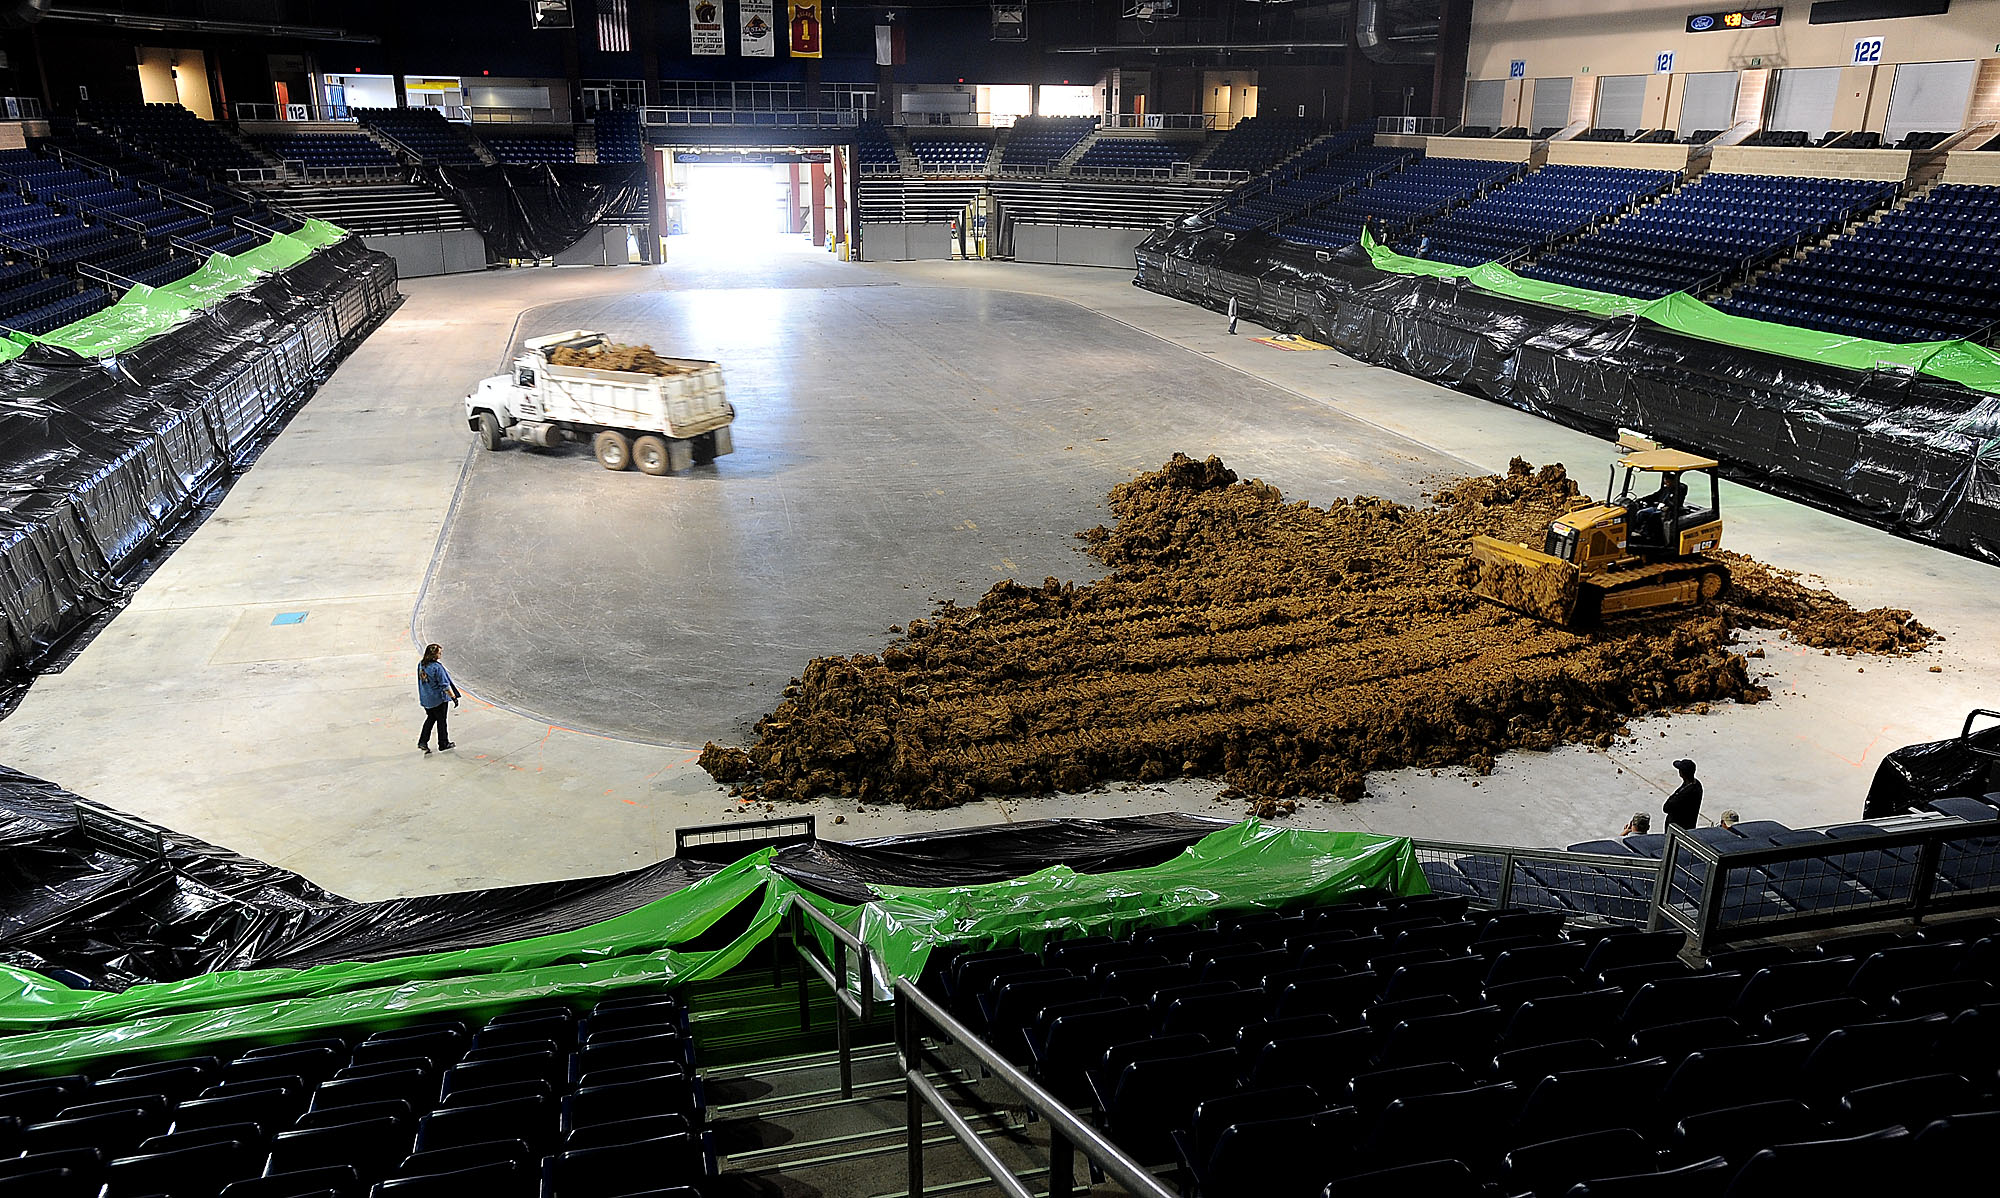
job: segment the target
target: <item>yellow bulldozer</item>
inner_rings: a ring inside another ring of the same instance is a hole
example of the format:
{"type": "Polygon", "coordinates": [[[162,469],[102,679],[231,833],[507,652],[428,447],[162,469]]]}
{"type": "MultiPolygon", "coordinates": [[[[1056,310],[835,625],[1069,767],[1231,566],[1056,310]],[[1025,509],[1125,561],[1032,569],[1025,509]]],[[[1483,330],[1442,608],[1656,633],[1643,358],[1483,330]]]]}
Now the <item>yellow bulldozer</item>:
{"type": "Polygon", "coordinates": [[[1618,446],[1628,452],[1614,464],[1603,503],[1577,496],[1566,514],[1552,522],[1541,549],[1484,536],[1474,536],[1464,579],[1483,598],[1565,627],[1589,627],[1606,617],[1654,609],[1691,606],[1721,597],[1730,585],[1727,567],[1705,555],[1719,545],[1722,529],[1717,460],[1662,447],[1636,434],[1621,432],[1618,446]],[[1707,475],[1706,506],[1690,500],[1682,475],[1697,472],[1707,475]]]}

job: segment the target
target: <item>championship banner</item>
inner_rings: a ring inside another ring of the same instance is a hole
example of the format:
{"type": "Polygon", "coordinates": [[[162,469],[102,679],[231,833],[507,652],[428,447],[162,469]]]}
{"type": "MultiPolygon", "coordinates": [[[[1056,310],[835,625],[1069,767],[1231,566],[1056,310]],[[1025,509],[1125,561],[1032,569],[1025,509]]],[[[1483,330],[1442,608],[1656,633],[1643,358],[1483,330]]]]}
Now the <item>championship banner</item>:
{"type": "Polygon", "coordinates": [[[692,0],[690,11],[692,54],[699,56],[723,56],[726,52],[726,39],[722,22],[723,14],[721,0],[692,0]]]}
{"type": "Polygon", "coordinates": [[[789,54],[795,58],[821,58],[823,38],[822,0],[788,0],[789,54]]]}
{"type": "Polygon", "coordinates": [[[739,35],[740,52],[743,57],[775,58],[774,0],[740,0],[739,9],[740,30],[739,35]]]}

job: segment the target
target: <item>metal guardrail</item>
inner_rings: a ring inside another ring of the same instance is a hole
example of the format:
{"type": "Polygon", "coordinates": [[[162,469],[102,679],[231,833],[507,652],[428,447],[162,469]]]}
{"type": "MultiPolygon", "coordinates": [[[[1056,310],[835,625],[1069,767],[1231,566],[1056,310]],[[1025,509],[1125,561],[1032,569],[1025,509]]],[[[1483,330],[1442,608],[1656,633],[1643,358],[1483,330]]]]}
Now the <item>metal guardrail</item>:
{"type": "Polygon", "coordinates": [[[924,1192],[924,1108],[931,1110],[1001,1190],[1013,1198],[1037,1198],[1024,1182],[996,1155],[925,1072],[932,1054],[923,1041],[926,1024],[977,1060],[989,1075],[1012,1091],[1050,1128],[1049,1198],[1072,1198],[1076,1191],[1075,1157],[1079,1153],[1136,1198],[1178,1198],[1171,1190],[1013,1064],[984,1043],[912,983],[899,979],[894,986],[897,1043],[906,1084],[907,1198],[921,1198],[924,1192]]]}
{"type": "Polygon", "coordinates": [[[1204,168],[1190,171],[1191,181],[1222,184],[1234,184],[1246,182],[1251,178],[1250,172],[1242,170],[1215,170],[1204,168]]]}
{"type": "Polygon", "coordinates": [[[700,857],[705,860],[734,860],[767,845],[784,845],[809,842],[816,839],[816,815],[808,815],[778,819],[682,826],[675,829],[676,857],[700,857]],[[717,847],[741,852],[714,852],[717,847]]]}
{"type": "Polygon", "coordinates": [[[1495,878],[1471,878],[1477,888],[1493,890],[1490,896],[1481,894],[1481,900],[1497,908],[1525,906],[1538,910],[1549,907],[1523,899],[1529,884],[1560,898],[1569,893],[1581,900],[1592,876],[1610,878],[1631,894],[1629,901],[1591,891],[1592,900],[1575,907],[1604,922],[1658,927],[1658,897],[1664,889],[1666,862],[1649,858],[1431,840],[1412,840],[1419,861],[1448,861],[1456,864],[1469,860],[1495,863],[1495,878]],[[1538,863],[1547,867],[1529,878],[1520,867],[1538,863]]]}
{"type": "MultiPolygon", "coordinates": [[[[895,1037],[906,1089],[907,1198],[921,1198],[924,1192],[925,1108],[929,1109],[1002,1190],[1014,1198],[1037,1198],[993,1151],[928,1074],[927,1066],[935,1063],[939,1075],[953,1085],[960,1074],[944,1062],[935,1062],[924,1042],[927,1027],[976,1059],[987,1074],[1012,1090],[1051,1129],[1050,1198],[1071,1198],[1075,1193],[1077,1152],[1138,1198],[1176,1198],[1175,1193],[1111,1143],[907,980],[897,978],[889,992],[894,1001],[895,1037]]],[[[877,1000],[872,949],[809,903],[795,897],[789,901],[790,936],[802,967],[798,980],[802,1027],[809,1028],[807,971],[833,992],[842,1098],[853,1095],[851,1020],[872,1020],[877,1000]],[[805,933],[808,926],[826,937],[834,953],[830,963],[813,951],[805,933]]]]}
{"type": "Polygon", "coordinates": [[[772,128],[856,127],[860,122],[860,114],[851,111],[831,110],[802,110],[783,112],[669,108],[649,106],[638,110],[643,125],[669,127],[749,127],[772,128]]]}
{"type": "Polygon", "coordinates": [[[1456,123],[1448,118],[1415,116],[1377,116],[1376,121],[1376,133],[1412,135],[1442,135],[1456,123]]]}
{"type": "Polygon", "coordinates": [[[1903,919],[1920,920],[1934,913],[1989,907],[2000,903],[2000,823],[1920,818],[1919,823],[1875,835],[1785,846],[1721,850],[1677,830],[1669,838],[1661,863],[1660,921],[1686,931],[1695,950],[1705,952],[1724,942],[1859,923],[1903,919]],[[1812,900],[1802,908],[1770,889],[1773,878],[1781,878],[1793,896],[1812,900]],[[1939,867],[1948,857],[1960,879],[1947,882],[1939,867]],[[1986,879],[1984,885],[1966,885],[1966,877],[1986,879]]]}
{"type": "Polygon", "coordinates": [[[1183,160],[1168,167],[1129,167],[1075,166],[1069,167],[1069,173],[1075,177],[1168,181],[1189,176],[1188,164],[1183,160]]]}
{"type": "Polygon", "coordinates": [[[81,279],[102,284],[121,293],[128,291],[138,284],[136,280],[87,262],[77,262],[76,267],[77,276],[81,279]]]}
{"type": "Polygon", "coordinates": [[[1109,129],[1156,129],[1211,130],[1215,127],[1216,119],[1213,114],[1205,113],[1171,114],[1154,114],[1121,113],[1108,115],[1101,118],[1102,127],[1109,129]]]}
{"type": "Polygon", "coordinates": [[[266,183],[282,182],[293,177],[284,167],[256,167],[254,168],[227,168],[226,175],[228,181],[235,184],[266,183]]]}
{"type": "Polygon", "coordinates": [[[489,106],[467,106],[464,110],[473,124],[485,124],[572,125],[567,113],[548,108],[489,106]]]}
{"type": "Polygon", "coordinates": [[[874,1017],[875,995],[871,951],[866,944],[810,904],[794,896],[789,902],[788,918],[791,943],[802,967],[797,979],[801,1030],[811,1030],[807,970],[831,990],[835,1003],[836,1037],[842,1098],[853,1097],[852,1038],[852,1019],[868,1021],[874,1017]],[[828,962],[810,950],[804,932],[807,922],[831,940],[832,960],[828,962]],[[850,989],[850,963],[853,967],[854,986],[850,989]]]}
{"type": "MultiPolygon", "coordinates": [[[[305,178],[329,181],[345,181],[349,180],[376,181],[388,180],[403,181],[403,166],[394,163],[373,166],[349,165],[325,166],[301,163],[301,173],[305,178]]],[[[292,165],[288,159],[287,166],[292,165]]]]}

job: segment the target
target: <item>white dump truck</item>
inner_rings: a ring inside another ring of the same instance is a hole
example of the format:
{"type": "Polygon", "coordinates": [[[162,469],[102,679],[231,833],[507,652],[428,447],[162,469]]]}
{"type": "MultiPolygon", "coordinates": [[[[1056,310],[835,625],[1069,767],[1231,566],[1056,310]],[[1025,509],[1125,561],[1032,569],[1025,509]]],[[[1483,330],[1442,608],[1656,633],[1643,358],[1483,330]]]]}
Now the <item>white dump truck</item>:
{"type": "Polygon", "coordinates": [[[635,465],[646,474],[665,475],[731,452],[734,409],[726,398],[720,366],[712,361],[659,357],[644,350],[651,370],[605,369],[574,363],[602,355],[609,364],[628,360],[634,347],[620,346],[602,332],[575,330],[526,340],[510,374],[487,377],[465,401],[468,424],[486,450],[498,450],[508,440],[549,448],[566,441],[589,441],[600,464],[607,470],[625,470],[635,465]]]}

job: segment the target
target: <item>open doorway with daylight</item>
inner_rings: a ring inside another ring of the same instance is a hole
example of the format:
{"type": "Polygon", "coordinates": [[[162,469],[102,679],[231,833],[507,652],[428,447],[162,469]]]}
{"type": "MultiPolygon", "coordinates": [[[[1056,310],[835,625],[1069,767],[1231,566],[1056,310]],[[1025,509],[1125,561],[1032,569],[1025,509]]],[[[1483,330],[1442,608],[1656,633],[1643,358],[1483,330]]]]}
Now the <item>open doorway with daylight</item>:
{"type": "Polygon", "coordinates": [[[747,259],[816,251],[844,259],[849,255],[849,200],[844,152],[820,148],[731,148],[725,149],[665,149],[667,185],[663,226],[668,238],[668,261],[674,261],[676,251],[707,257],[722,254],[747,259]]]}

